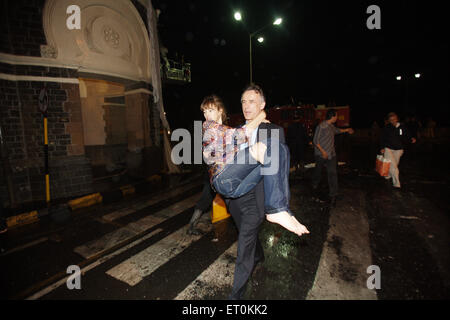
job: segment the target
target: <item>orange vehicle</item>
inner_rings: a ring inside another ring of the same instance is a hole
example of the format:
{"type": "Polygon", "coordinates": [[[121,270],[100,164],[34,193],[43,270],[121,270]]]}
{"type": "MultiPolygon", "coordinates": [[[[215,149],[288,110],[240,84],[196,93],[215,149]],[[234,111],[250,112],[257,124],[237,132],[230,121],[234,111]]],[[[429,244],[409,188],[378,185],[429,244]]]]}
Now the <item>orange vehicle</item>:
{"type": "MultiPolygon", "coordinates": [[[[327,112],[330,108],[326,107],[323,105],[316,107],[312,104],[308,104],[297,106],[290,105],[280,106],[267,109],[267,118],[272,122],[284,128],[286,135],[288,127],[293,123],[298,122],[302,123],[305,128],[308,135],[312,137],[314,133],[313,131],[316,125],[324,120],[327,112]]],[[[348,127],[350,124],[350,106],[340,106],[338,107],[331,107],[336,110],[338,118],[336,125],[338,127],[348,127]]],[[[244,116],[240,113],[238,114],[231,114],[229,117],[229,125],[234,127],[244,123],[244,116]]]]}
{"type": "MultiPolygon", "coordinates": [[[[349,127],[350,125],[350,108],[347,104],[347,106],[341,106],[331,107],[336,110],[337,114],[337,119],[336,126],[341,128],[344,127],[349,127]]],[[[315,111],[315,116],[319,121],[320,122],[324,120],[325,120],[326,115],[327,111],[331,108],[321,107],[317,107],[315,111]]]]}
{"type": "Polygon", "coordinates": [[[295,106],[289,105],[271,108],[267,110],[267,118],[272,122],[284,128],[286,136],[287,134],[287,130],[290,125],[295,122],[301,122],[305,128],[308,135],[312,135],[314,133],[312,131],[314,127],[315,123],[315,109],[313,104],[307,104],[309,105],[295,106]]]}

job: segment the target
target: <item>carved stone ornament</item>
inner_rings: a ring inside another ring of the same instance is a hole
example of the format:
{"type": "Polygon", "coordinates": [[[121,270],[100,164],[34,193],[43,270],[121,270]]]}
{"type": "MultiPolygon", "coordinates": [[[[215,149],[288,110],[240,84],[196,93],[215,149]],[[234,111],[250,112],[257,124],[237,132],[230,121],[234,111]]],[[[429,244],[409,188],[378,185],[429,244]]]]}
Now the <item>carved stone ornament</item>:
{"type": "Polygon", "coordinates": [[[104,37],[105,40],[108,45],[115,49],[117,49],[119,45],[119,40],[120,36],[119,35],[114,29],[109,26],[105,25],[103,29],[104,37]]]}
{"type": "Polygon", "coordinates": [[[46,58],[57,58],[57,50],[53,46],[45,45],[41,45],[40,48],[41,57],[46,58]]]}
{"type": "Polygon", "coordinates": [[[149,54],[150,50],[150,43],[146,27],[131,0],[47,0],[43,12],[43,23],[48,46],[41,46],[42,56],[55,58],[58,63],[74,66],[78,66],[80,71],[96,73],[151,83],[149,54]],[[80,9],[80,29],[68,29],[66,22],[71,15],[65,12],[70,5],[77,5],[80,9]]]}

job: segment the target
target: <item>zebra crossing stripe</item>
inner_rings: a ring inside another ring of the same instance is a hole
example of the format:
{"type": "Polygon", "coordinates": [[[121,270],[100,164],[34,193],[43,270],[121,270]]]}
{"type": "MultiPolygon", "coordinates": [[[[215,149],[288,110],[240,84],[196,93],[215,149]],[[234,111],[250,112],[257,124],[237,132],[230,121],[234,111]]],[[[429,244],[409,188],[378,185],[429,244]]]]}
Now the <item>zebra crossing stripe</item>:
{"type": "MultiPolygon", "coordinates": [[[[187,225],[156,243],[109,270],[105,273],[117,279],[124,282],[131,286],[134,286],[140,282],[146,277],[150,275],[161,266],[183,251],[193,243],[200,239],[203,235],[187,235],[186,232],[189,226],[187,225]]],[[[212,228],[212,226],[204,227],[205,228],[212,228]]],[[[206,232],[211,230],[203,230],[201,231],[206,232]]]]}
{"type": "Polygon", "coordinates": [[[103,251],[107,250],[124,241],[159,224],[168,219],[175,216],[189,208],[193,207],[199,198],[200,193],[199,193],[174,204],[162,210],[141,219],[135,222],[130,223],[123,227],[109,233],[97,239],[95,239],[75,248],[74,252],[80,255],[86,259],[88,259],[98,254],[103,251]]]}
{"type": "Polygon", "coordinates": [[[222,291],[226,288],[231,288],[233,281],[235,262],[237,255],[237,242],[234,242],[220,257],[206,269],[192,282],[181,292],[175,297],[175,300],[202,300],[206,297],[215,296],[216,292],[222,291]]]}
{"type": "MultiPolygon", "coordinates": [[[[323,247],[322,252],[313,285],[306,297],[307,300],[377,300],[377,295],[376,290],[369,289],[366,282],[368,277],[367,268],[372,265],[372,255],[370,245],[369,234],[370,230],[368,218],[365,209],[364,198],[361,192],[352,192],[353,201],[351,207],[348,202],[342,204],[331,213],[329,223],[330,227],[327,233],[327,239],[323,247]],[[339,250],[336,249],[336,243],[339,243],[339,250]],[[350,230],[358,230],[358,232],[350,232],[350,230]]],[[[350,194],[351,191],[346,190],[345,194],[350,194]]]]}
{"type": "MultiPolygon", "coordinates": [[[[133,247],[158,234],[164,230],[158,228],[141,238],[131,243],[126,246],[107,255],[97,260],[81,269],[81,274],[84,274],[90,270],[117,256],[120,254],[133,247]]],[[[62,285],[66,283],[68,277],[64,277],[64,278],[54,283],[26,298],[26,300],[36,300],[43,296],[48,294],[56,289],[62,285]]]]}
{"type": "Polygon", "coordinates": [[[116,210],[103,216],[102,215],[102,219],[110,222],[118,219],[128,215],[149,206],[168,199],[172,197],[180,195],[198,185],[187,184],[187,185],[174,189],[169,191],[163,195],[147,200],[138,202],[128,207],[116,210]]]}

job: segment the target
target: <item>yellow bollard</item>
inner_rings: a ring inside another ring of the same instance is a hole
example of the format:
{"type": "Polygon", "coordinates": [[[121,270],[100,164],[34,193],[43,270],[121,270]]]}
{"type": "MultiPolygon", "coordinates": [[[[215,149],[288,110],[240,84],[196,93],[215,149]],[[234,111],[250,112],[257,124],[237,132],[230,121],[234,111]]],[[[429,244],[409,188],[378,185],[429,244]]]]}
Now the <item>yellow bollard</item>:
{"type": "Polygon", "coordinates": [[[229,217],[230,217],[230,215],[227,210],[226,204],[222,198],[218,193],[213,201],[213,208],[211,214],[212,223],[214,223],[225,219],[229,217]]]}
{"type": "Polygon", "coordinates": [[[102,203],[103,198],[101,194],[100,193],[97,193],[89,195],[83,197],[72,200],[68,202],[68,205],[72,208],[70,209],[75,210],[97,204],[102,203]]]}
{"type": "Polygon", "coordinates": [[[6,221],[8,228],[11,228],[17,225],[23,225],[35,222],[39,220],[38,215],[38,211],[33,211],[26,213],[15,216],[9,217],[6,220],[6,221]]]}
{"type": "Polygon", "coordinates": [[[124,196],[128,195],[133,194],[135,193],[135,189],[134,186],[130,185],[128,185],[120,187],[121,191],[123,195],[124,196]]]}

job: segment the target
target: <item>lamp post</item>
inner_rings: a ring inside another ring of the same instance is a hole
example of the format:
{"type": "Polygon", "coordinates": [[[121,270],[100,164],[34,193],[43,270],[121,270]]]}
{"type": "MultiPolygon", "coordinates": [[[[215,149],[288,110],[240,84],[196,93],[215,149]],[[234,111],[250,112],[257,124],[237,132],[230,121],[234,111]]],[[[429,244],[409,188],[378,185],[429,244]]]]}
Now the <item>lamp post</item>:
{"type": "MultiPolygon", "coordinates": [[[[247,30],[249,37],[249,66],[250,84],[254,83],[253,82],[252,61],[252,39],[256,34],[260,32],[264,29],[271,25],[279,25],[283,22],[282,18],[276,18],[272,24],[269,24],[251,33],[247,30]]],[[[240,12],[235,12],[234,16],[235,20],[240,21],[242,20],[242,16],[240,12]]],[[[264,39],[261,35],[257,40],[259,43],[263,43],[264,39]]]]}
{"type": "MultiPolygon", "coordinates": [[[[408,107],[409,89],[409,84],[410,78],[409,76],[405,76],[403,80],[403,76],[399,75],[395,77],[397,81],[405,80],[405,89],[404,108],[404,112],[406,112],[408,111],[408,107]]],[[[414,76],[415,79],[419,79],[421,76],[421,74],[419,73],[415,73],[414,76]]]]}

